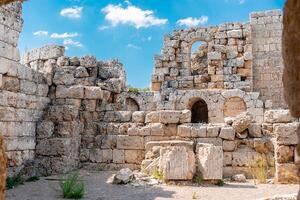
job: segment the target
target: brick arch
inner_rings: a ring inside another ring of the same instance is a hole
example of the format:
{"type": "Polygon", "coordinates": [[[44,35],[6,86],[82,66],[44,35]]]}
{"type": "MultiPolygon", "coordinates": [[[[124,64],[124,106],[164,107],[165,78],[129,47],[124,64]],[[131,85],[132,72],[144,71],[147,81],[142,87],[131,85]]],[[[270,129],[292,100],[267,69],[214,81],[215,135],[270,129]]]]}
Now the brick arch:
{"type": "Polygon", "coordinates": [[[224,117],[234,117],[246,111],[247,109],[246,103],[245,102],[242,98],[235,96],[236,97],[231,97],[226,99],[224,103],[223,109],[224,117]]]}

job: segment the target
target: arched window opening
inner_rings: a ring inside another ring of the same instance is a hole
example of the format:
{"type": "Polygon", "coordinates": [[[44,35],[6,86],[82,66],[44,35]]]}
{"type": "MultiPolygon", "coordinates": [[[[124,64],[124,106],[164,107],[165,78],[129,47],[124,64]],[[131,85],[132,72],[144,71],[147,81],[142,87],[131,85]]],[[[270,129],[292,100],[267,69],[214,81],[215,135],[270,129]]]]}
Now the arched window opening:
{"type": "Polygon", "coordinates": [[[208,65],[207,58],[208,48],[208,44],[205,42],[201,41],[197,41],[192,44],[191,49],[190,61],[191,65],[191,71],[193,75],[201,75],[208,74],[208,65]]]}
{"type": "Polygon", "coordinates": [[[193,104],[193,105],[191,109],[192,115],[192,123],[208,123],[208,107],[205,101],[201,99],[197,101],[193,104]]]}
{"type": "Polygon", "coordinates": [[[226,99],[226,100],[224,104],[224,117],[234,117],[246,111],[247,110],[246,105],[244,101],[244,100],[239,97],[233,97],[226,99]]]}
{"type": "Polygon", "coordinates": [[[127,98],[126,101],[126,106],[128,111],[138,111],[140,110],[139,107],[138,103],[133,99],[131,98],[127,98]]]}

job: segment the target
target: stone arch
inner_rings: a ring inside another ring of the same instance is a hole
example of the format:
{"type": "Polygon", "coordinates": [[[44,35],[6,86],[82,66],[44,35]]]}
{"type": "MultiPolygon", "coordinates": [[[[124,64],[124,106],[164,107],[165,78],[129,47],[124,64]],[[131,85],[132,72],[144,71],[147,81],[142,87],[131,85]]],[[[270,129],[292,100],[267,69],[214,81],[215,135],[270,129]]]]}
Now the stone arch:
{"type": "Polygon", "coordinates": [[[245,102],[242,98],[235,96],[233,97],[227,98],[224,103],[223,111],[224,113],[224,117],[234,117],[246,111],[247,109],[246,103],[245,102]]]}
{"type": "Polygon", "coordinates": [[[209,122],[208,111],[208,106],[206,102],[202,99],[200,98],[196,98],[198,99],[194,99],[191,103],[190,109],[192,113],[192,117],[191,122],[194,123],[207,123],[209,122]]]}
{"type": "Polygon", "coordinates": [[[189,61],[191,73],[193,75],[208,75],[208,61],[207,57],[208,49],[208,43],[202,40],[194,40],[191,44],[189,48],[190,48],[189,53],[190,51],[189,57],[189,61]]]}
{"type": "Polygon", "coordinates": [[[139,111],[140,109],[139,105],[136,100],[135,100],[132,98],[128,97],[127,99],[126,97],[126,109],[129,111],[139,111]]]}

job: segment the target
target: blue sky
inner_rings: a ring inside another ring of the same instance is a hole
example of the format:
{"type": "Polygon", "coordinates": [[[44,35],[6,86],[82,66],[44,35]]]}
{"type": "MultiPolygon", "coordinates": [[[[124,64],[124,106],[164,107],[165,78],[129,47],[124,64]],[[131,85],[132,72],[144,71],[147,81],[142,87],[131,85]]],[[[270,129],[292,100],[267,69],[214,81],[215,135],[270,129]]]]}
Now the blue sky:
{"type": "Polygon", "coordinates": [[[19,47],[22,52],[48,44],[65,44],[67,47],[66,55],[71,56],[93,55],[102,60],[108,60],[114,58],[118,58],[124,65],[127,75],[127,83],[136,87],[148,87],[150,83],[154,60],[153,59],[155,54],[159,54],[163,44],[163,35],[171,33],[173,29],[184,28],[192,26],[204,26],[215,25],[226,22],[245,22],[249,21],[249,13],[255,11],[259,11],[271,9],[282,9],[285,0],[129,0],[114,0],[110,1],[106,0],[30,0],[24,3],[23,9],[24,27],[20,38],[19,47]]]}

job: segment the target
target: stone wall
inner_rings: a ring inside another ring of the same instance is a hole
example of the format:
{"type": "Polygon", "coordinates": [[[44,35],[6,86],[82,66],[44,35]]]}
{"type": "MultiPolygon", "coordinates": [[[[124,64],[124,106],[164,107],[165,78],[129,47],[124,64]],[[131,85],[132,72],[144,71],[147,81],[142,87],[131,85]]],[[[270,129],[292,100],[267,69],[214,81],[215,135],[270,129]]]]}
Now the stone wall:
{"type": "Polygon", "coordinates": [[[47,97],[48,93],[48,85],[43,75],[19,63],[19,52],[17,46],[17,44],[23,21],[21,17],[21,3],[14,3],[0,8],[1,12],[0,31],[0,46],[1,44],[0,61],[1,65],[0,72],[0,133],[4,136],[5,140],[10,175],[13,175],[21,170],[27,162],[34,160],[35,156],[36,134],[36,124],[42,115],[45,109],[50,101],[47,97]]]}
{"type": "MultiPolygon", "coordinates": [[[[127,92],[126,75],[121,63],[117,60],[99,61],[93,56],[75,57],[64,56],[64,47],[52,45],[32,50],[24,55],[20,64],[16,44],[22,25],[20,4],[13,4],[2,9],[1,14],[9,20],[0,21],[4,31],[0,42],[6,50],[0,53],[0,59],[3,65],[0,69],[0,131],[5,136],[6,149],[11,175],[18,173],[29,165],[38,170],[39,175],[61,174],[80,167],[96,169],[140,168],[142,161],[152,153],[147,147],[151,142],[163,147],[162,157],[188,158],[190,162],[184,169],[190,180],[195,170],[193,163],[210,166],[217,162],[218,175],[229,176],[242,172],[251,177],[249,169],[258,158],[268,167],[270,177],[275,176],[271,172],[275,167],[275,175],[278,182],[283,182],[287,179],[286,172],[293,176],[297,157],[294,152],[296,140],[293,140],[297,120],[291,118],[287,111],[273,111],[271,107],[283,107],[281,95],[272,87],[281,88],[281,58],[277,55],[281,50],[278,45],[281,14],[278,10],[251,14],[251,24],[227,23],[216,27],[196,28],[175,31],[164,39],[163,53],[155,58],[155,66],[152,83],[152,92],[127,92]],[[203,41],[202,46],[191,56],[191,45],[197,41],[203,41]],[[174,144],[188,144],[185,152],[176,147],[169,148],[163,145],[174,144]],[[209,159],[218,153],[218,159],[212,162],[203,157],[201,152],[206,152],[209,159]],[[273,76],[279,79],[272,84],[267,83],[273,76]],[[4,14],[9,9],[11,14],[4,14]],[[194,119],[201,112],[201,117],[194,119]],[[274,38],[269,35],[274,34],[274,38]]],[[[177,175],[168,171],[173,169],[166,167],[171,164],[181,165],[176,162],[162,163],[170,179],[176,178],[183,179],[184,175],[177,175]]],[[[204,169],[210,178],[215,176],[211,170],[204,169]]]]}
{"type": "Polygon", "coordinates": [[[227,23],[216,27],[200,28],[194,28],[182,30],[176,30],[170,35],[166,35],[164,39],[164,45],[161,54],[155,57],[155,67],[152,82],[152,91],[160,91],[199,89],[241,89],[245,91],[251,91],[252,87],[252,47],[250,37],[250,28],[249,24],[233,23],[227,23]],[[202,57],[195,67],[191,52],[192,45],[198,41],[204,42],[206,47],[205,57],[200,49],[196,53],[202,57]]]}
{"type": "Polygon", "coordinates": [[[0,164],[1,162],[0,169],[0,200],[4,200],[5,199],[5,195],[6,183],[7,169],[6,164],[7,164],[5,152],[4,145],[4,140],[2,135],[0,135],[0,164]]]}
{"type": "Polygon", "coordinates": [[[253,49],[253,75],[254,79],[253,81],[254,85],[253,89],[261,94],[261,99],[265,101],[267,100],[273,102],[273,108],[285,108],[286,106],[283,96],[283,89],[282,78],[283,70],[282,47],[282,31],[283,27],[282,20],[282,10],[274,10],[270,11],[251,13],[251,17],[250,21],[251,25],[251,34],[253,49]]]}

